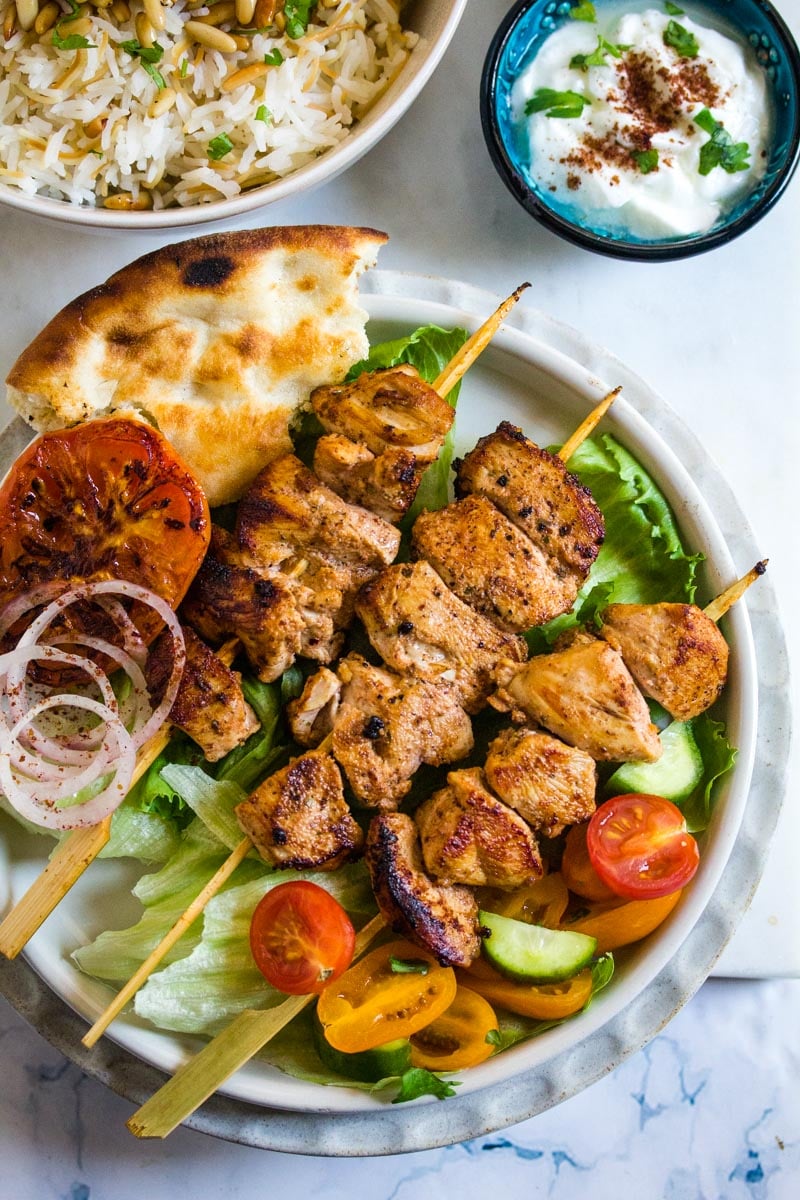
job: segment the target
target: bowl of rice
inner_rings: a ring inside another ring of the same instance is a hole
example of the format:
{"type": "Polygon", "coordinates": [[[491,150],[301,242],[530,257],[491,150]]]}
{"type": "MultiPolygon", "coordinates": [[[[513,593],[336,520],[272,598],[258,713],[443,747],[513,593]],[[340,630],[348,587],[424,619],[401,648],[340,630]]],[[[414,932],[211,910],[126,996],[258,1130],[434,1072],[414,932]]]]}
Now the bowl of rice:
{"type": "Polygon", "coordinates": [[[32,213],[87,227],[142,229],[167,228],[228,219],[326,182],[355,161],[383,136],[411,105],[439,62],[464,12],[466,0],[194,0],[0,0],[0,201],[32,213]]]}

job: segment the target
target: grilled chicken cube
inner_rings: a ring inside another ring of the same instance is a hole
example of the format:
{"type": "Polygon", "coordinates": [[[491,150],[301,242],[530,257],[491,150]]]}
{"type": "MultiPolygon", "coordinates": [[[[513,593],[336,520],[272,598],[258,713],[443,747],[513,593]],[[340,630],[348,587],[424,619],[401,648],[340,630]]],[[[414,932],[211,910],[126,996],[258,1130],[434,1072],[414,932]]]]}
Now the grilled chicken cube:
{"type": "Polygon", "coordinates": [[[519,670],[504,665],[498,673],[500,688],[494,702],[497,708],[511,710],[516,720],[532,719],[569,744],[585,751],[596,761],[656,761],[662,753],[657,728],[651,723],[647,704],[620,656],[609,644],[593,638],[580,637],[568,648],[532,658],[519,670]]]}
{"type": "Polygon", "coordinates": [[[400,521],[415,499],[421,477],[421,470],[417,459],[411,451],[400,448],[390,448],[377,456],[365,447],[337,434],[320,436],[315,448],[313,464],[314,471],[321,480],[347,502],[365,507],[390,523],[400,521]]]}
{"type": "Polygon", "coordinates": [[[546,556],[552,573],[564,589],[565,605],[560,611],[569,610],[598,554],[604,538],[604,520],[589,492],[558,458],[537,446],[514,425],[503,421],[494,433],[479,440],[474,450],[456,463],[456,496],[482,495],[493,502],[546,556]],[[566,603],[567,594],[573,598],[566,603]]]}
{"type": "Polygon", "coordinates": [[[459,701],[468,713],[475,713],[484,705],[492,689],[493,671],[502,659],[522,663],[528,655],[524,639],[503,632],[456,597],[426,562],[391,566],[362,590],[356,602],[356,612],[363,622],[373,647],[393,670],[432,680],[448,679],[454,683],[459,701]]]}
{"type": "Polygon", "coordinates": [[[522,818],[487,789],[484,773],[479,767],[449,772],[447,787],[435,793],[415,811],[415,820],[419,830],[425,867],[433,879],[441,883],[492,887],[509,890],[533,883],[543,876],[543,865],[534,834],[522,818]]]}
{"type": "Polygon", "coordinates": [[[724,687],[727,678],[728,646],[715,623],[694,605],[677,603],[660,603],[651,605],[617,604],[609,606],[603,614],[601,636],[620,653],[626,665],[644,693],[659,702],[676,720],[687,721],[703,712],[715,702],[724,687]]]}
{"type": "MultiPolygon", "coordinates": [[[[206,759],[211,762],[217,761],[259,729],[259,721],[242,693],[240,674],[227,666],[191,628],[182,625],[186,654],[185,665],[176,697],[170,712],[170,720],[200,746],[206,759]]],[[[146,671],[147,685],[156,704],[163,695],[174,663],[172,638],[168,630],[164,630],[150,648],[146,671]]]]}
{"type": "Polygon", "coordinates": [[[508,728],[490,744],[484,768],[489,787],[537,832],[549,837],[557,834],[565,827],[588,819],[595,810],[596,770],[594,759],[584,751],[570,746],[545,733],[529,729],[508,728]]]}
{"type": "Polygon", "coordinates": [[[468,967],[480,954],[478,906],[472,891],[464,886],[435,884],[425,873],[417,830],[411,817],[400,813],[377,815],[371,823],[367,836],[365,856],[378,906],[388,925],[432,954],[443,966],[468,967]]]}
{"type": "Polygon", "coordinates": [[[460,599],[507,631],[520,632],[545,622],[569,609],[576,599],[571,579],[562,579],[552,570],[547,556],[490,501],[482,495],[467,497],[436,511],[422,513],[415,521],[412,534],[412,549],[415,556],[426,560],[460,599]]]}
{"type": "Polygon", "coordinates": [[[362,845],[363,836],[345,801],[341,773],[329,754],[312,751],[297,758],[263,782],[235,811],[240,825],[265,860],[282,868],[332,870],[353,857],[362,845]]]}
{"type": "Polygon", "coordinates": [[[278,577],[268,578],[242,563],[234,537],[218,526],[213,526],[209,550],[182,605],[181,614],[208,642],[216,643],[233,634],[238,636],[249,660],[259,678],[266,682],[274,681],[291,665],[302,644],[305,631],[303,613],[298,607],[295,592],[278,577]]]}
{"type": "Polygon", "coordinates": [[[315,457],[315,467],[336,492],[352,503],[363,503],[389,520],[400,520],[413,502],[424,470],[437,456],[453,421],[454,411],[442,397],[421,378],[416,368],[407,363],[386,369],[363,373],[354,381],[346,385],[317,388],[311,395],[312,407],[326,430],[337,438],[334,445],[322,438],[315,457]],[[369,452],[371,460],[343,445],[346,441],[369,452]],[[341,469],[331,471],[332,461],[337,458],[341,469]]]}
{"type": "Polygon", "coordinates": [[[471,721],[459,704],[454,687],[450,683],[411,679],[371,665],[353,653],[338,666],[338,674],[343,683],[340,700],[333,727],[332,753],[344,771],[355,795],[363,805],[393,810],[411,788],[412,777],[423,763],[433,766],[456,761],[466,756],[473,748],[471,721]]]}
{"type": "Polygon", "coordinates": [[[307,678],[300,696],[288,704],[287,709],[289,724],[295,740],[302,746],[315,746],[331,733],[339,705],[342,686],[340,679],[335,673],[326,667],[321,667],[314,675],[307,678]]]}

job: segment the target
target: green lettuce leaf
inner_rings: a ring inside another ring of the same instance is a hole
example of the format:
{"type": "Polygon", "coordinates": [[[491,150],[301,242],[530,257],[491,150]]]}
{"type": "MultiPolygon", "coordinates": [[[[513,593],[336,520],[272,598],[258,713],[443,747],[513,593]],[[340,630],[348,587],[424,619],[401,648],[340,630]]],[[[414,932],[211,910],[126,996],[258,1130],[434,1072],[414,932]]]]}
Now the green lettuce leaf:
{"type": "Polygon", "coordinates": [[[249,794],[269,774],[278,767],[279,761],[286,756],[287,748],[285,744],[276,744],[276,739],[283,736],[283,682],[286,672],[280,683],[267,684],[247,676],[242,677],[242,688],[246,699],[254,710],[262,726],[250,736],[245,743],[229,752],[216,767],[215,776],[219,781],[230,781],[249,794]]]}
{"type": "Polygon", "coordinates": [[[242,841],[242,832],[234,812],[235,806],[247,799],[247,792],[231,779],[213,779],[200,767],[169,764],[163,768],[162,774],[168,784],[178,792],[189,807],[217,839],[231,851],[242,841]]]}
{"type": "Polygon", "coordinates": [[[728,742],[724,724],[714,720],[706,713],[702,713],[691,722],[693,734],[703,760],[704,772],[702,782],[693,794],[679,805],[684,815],[689,831],[695,833],[705,830],[709,823],[713,806],[713,792],[716,781],[734,766],[738,752],[728,742]]]}

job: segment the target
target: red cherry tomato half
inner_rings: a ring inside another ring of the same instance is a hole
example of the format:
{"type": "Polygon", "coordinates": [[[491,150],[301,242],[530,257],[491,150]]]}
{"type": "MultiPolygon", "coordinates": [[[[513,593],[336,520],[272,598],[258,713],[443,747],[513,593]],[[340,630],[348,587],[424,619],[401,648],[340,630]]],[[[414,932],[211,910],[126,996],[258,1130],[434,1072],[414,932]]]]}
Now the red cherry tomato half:
{"type": "Polygon", "coordinates": [[[603,803],[591,818],[587,831],[587,848],[592,865],[602,881],[618,895],[631,899],[652,899],[668,895],[683,887],[694,875],[699,864],[699,850],[695,839],[687,831],[683,814],[673,803],[661,797],[643,794],[623,794],[603,803]]]}
{"type": "Polygon", "coordinates": [[[282,992],[292,995],[319,994],[328,982],[342,974],[351,963],[355,944],[355,931],[346,911],[324,888],[308,881],[293,881],[278,885],[266,893],[254,911],[250,931],[250,946],[256,964],[269,983],[282,992]]]}

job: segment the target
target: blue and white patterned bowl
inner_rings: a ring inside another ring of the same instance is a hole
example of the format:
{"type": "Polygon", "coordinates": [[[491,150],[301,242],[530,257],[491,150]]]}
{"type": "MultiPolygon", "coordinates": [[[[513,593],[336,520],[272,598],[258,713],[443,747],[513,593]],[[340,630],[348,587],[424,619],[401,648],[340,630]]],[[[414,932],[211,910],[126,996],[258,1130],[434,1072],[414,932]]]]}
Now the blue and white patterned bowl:
{"type": "MultiPolygon", "coordinates": [[[[773,111],[773,132],[766,171],[759,184],[709,230],[698,234],[647,239],[592,219],[537,185],[531,175],[526,132],[513,115],[512,92],[515,82],[536,55],[544,40],[567,21],[577,0],[518,0],[501,23],[489,49],[481,83],[481,117],[485,139],[496,169],[513,195],[533,217],[557,234],[585,248],[614,257],[644,261],[664,261],[698,254],[729,242],[753,226],[770,210],[786,189],[800,158],[800,50],[778,12],[768,0],[689,0],[690,15],[702,22],[705,9],[712,25],[723,21],[751,46],[768,79],[773,111]]],[[[596,7],[601,10],[609,0],[596,0],[596,7]]],[[[610,1],[619,10],[619,0],[610,1]]]]}

